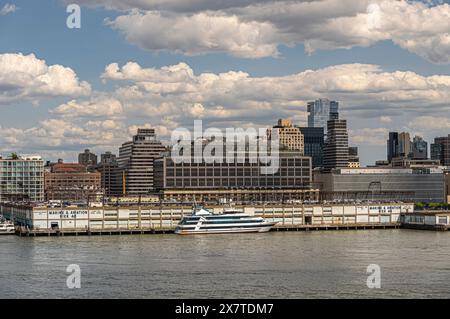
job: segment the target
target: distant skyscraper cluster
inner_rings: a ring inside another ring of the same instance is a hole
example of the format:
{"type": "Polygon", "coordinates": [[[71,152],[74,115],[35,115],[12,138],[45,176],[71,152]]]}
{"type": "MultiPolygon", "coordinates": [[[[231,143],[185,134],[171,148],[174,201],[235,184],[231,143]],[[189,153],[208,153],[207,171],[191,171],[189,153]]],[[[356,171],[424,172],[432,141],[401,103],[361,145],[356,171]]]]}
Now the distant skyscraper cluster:
{"type": "Polygon", "coordinates": [[[409,132],[390,132],[389,137],[387,141],[387,159],[390,164],[394,159],[399,158],[404,158],[416,160],[421,160],[428,159],[428,143],[420,136],[414,136],[413,140],[411,141],[409,132]]]}
{"type": "Polygon", "coordinates": [[[312,157],[313,168],[321,168],[327,172],[334,168],[345,167],[359,167],[359,160],[357,152],[357,148],[352,148],[352,157],[349,156],[349,149],[347,123],[345,119],[339,119],[339,102],[323,98],[307,103],[308,121],[308,127],[299,127],[300,131],[304,134],[305,155],[312,157]]]}

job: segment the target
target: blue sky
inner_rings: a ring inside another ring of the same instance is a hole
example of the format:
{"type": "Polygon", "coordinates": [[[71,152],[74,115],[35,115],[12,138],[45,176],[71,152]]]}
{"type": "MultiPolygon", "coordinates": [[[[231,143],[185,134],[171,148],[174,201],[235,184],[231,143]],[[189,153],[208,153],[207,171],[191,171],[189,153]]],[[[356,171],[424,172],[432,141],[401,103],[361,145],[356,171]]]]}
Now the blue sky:
{"type": "Polygon", "coordinates": [[[362,163],[368,164],[385,157],[385,139],[389,130],[409,130],[412,134],[422,134],[429,143],[434,136],[447,135],[450,130],[446,97],[450,80],[449,52],[444,37],[448,31],[448,22],[439,20],[439,15],[450,12],[448,4],[437,2],[425,8],[421,2],[411,1],[395,7],[382,1],[368,1],[366,5],[378,4],[383,22],[373,34],[351,30],[359,21],[356,13],[368,13],[357,1],[345,12],[319,14],[301,1],[285,1],[294,8],[299,8],[298,14],[278,11],[276,2],[267,0],[257,4],[246,0],[244,5],[225,5],[217,0],[212,10],[207,1],[185,1],[182,7],[174,0],[155,6],[156,1],[123,1],[120,7],[115,0],[75,1],[81,4],[81,29],[69,29],[66,25],[66,2],[60,0],[26,1],[0,0],[0,9],[13,5],[15,10],[0,15],[0,55],[9,54],[8,69],[0,70],[0,89],[18,85],[0,103],[0,152],[40,153],[51,160],[62,157],[72,160],[77,152],[88,146],[98,152],[110,150],[116,152],[120,143],[125,141],[137,125],[155,126],[163,139],[168,139],[172,128],[187,126],[197,118],[216,126],[270,126],[280,117],[291,117],[296,124],[304,124],[307,99],[324,97],[340,100],[342,117],[348,118],[352,144],[359,146],[362,163]],[[72,70],[76,78],[72,88],[63,82],[46,90],[39,81],[36,93],[19,86],[40,74],[28,74],[23,66],[40,61],[47,66],[59,65],[72,70]],[[196,94],[167,87],[175,83],[171,80],[155,89],[155,85],[167,72],[160,69],[184,63],[193,71],[196,94]],[[237,93],[210,92],[209,84],[200,74],[227,74],[231,71],[247,73],[247,83],[241,87],[234,74],[226,77],[237,93]],[[436,16],[436,31],[422,24],[412,25],[422,18],[423,8],[436,16]],[[138,63],[141,74],[126,75],[123,67],[129,62],[138,63]],[[411,79],[395,88],[386,88],[383,83],[406,78],[411,79]],[[105,110],[104,101],[116,101],[119,106],[115,112],[105,110]],[[118,63],[119,73],[102,75],[111,63],[118,63]],[[236,20],[243,33],[228,42],[237,32],[230,33],[236,20]],[[289,77],[313,69],[318,76],[289,77]],[[271,83],[288,83],[282,88],[270,93],[271,83]],[[263,11],[277,12],[281,19],[267,18],[263,11]],[[405,25],[392,23],[396,14],[404,20],[405,25]],[[79,115],[80,107],[90,104],[89,112],[79,115]],[[19,53],[26,56],[34,53],[34,58],[25,63],[19,53]],[[163,23],[175,26],[172,34],[170,28],[157,29],[163,23]],[[313,12],[309,22],[302,14],[306,10],[313,12]],[[157,70],[148,79],[144,74],[146,69],[157,70]],[[95,130],[103,130],[103,136],[95,137],[95,130]],[[135,96],[124,97],[133,87],[135,96]],[[343,65],[348,67],[336,71],[329,69],[343,65]],[[360,65],[378,66],[368,71],[360,65]],[[333,22],[341,19],[337,32],[333,22]],[[256,41],[251,32],[261,32],[256,41]],[[425,42],[432,36],[437,36],[429,45],[425,42]],[[445,76],[436,84],[435,75],[445,76]],[[18,142],[23,138],[29,138],[30,142],[18,142]],[[298,80],[298,88],[290,82],[298,80]],[[306,52],[312,45],[313,53],[306,52]],[[88,91],[82,82],[90,85],[88,91]],[[350,70],[349,78],[344,74],[350,70]],[[423,38],[428,31],[431,35],[423,38]]]}

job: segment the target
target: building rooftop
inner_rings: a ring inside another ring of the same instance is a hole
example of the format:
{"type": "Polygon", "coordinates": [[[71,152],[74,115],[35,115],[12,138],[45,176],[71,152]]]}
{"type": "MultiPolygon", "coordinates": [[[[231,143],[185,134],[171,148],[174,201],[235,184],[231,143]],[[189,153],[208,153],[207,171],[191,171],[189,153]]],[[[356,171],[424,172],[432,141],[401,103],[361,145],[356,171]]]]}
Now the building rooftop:
{"type": "Polygon", "coordinates": [[[87,172],[87,170],[85,166],[81,164],[75,163],[55,163],[57,164],[52,164],[51,168],[51,172],[54,173],[83,173],[87,172]]]}
{"type": "Polygon", "coordinates": [[[425,172],[430,174],[435,173],[443,173],[444,169],[443,167],[421,168],[400,168],[386,167],[380,166],[382,167],[370,167],[348,168],[342,168],[334,169],[332,172],[336,174],[346,175],[357,174],[411,174],[418,171],[425,172]]]}
{"type": "Polygon", "coordinates": [[[18,155],[17,158],[13,158],[10,156],[4,157],[0,155],[0,160],[7,161],[28,161],[42,161],[42,157],[37,155],[18,155]]]}

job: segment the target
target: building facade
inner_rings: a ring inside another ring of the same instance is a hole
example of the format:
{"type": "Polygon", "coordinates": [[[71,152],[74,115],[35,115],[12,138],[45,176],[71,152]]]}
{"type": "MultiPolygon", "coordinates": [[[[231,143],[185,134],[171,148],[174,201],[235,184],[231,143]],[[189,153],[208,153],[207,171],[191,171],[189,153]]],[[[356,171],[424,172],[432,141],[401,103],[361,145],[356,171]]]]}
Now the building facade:
{"type": "Polygon", "coordinates": [[[312,157],[312,168],[322,167],[323,163],[323,158],[324,136],[324,127],[299,127],[299,131],[300,130],[304,137],[304,155],[312,157]]]}
{"type": "Polygon", "coordinates": [[[51,172],[44,172],[44,182],[45,200],[76,201],[81,201],[86,202],[99,200],[103,194],[101,186],[101,174],[98,172],[88,172],[85,165],[73,163],[59,163],[51,165],[51,172]]]}
{"type": "Polygon", "coordinates": [[[315,174],[314,181],[320,184],[321,193],[326,193],[330,195],[329,199],[337,199],[347,195],[351,199],[383,200],[394,199],[406,201],[423,202],[443,202],[446,200],[445,195],[445,177],[442,169],[436,168],[422,168],[418,169],[408,168],[383,168],[357,168],[337,169],[325,174],[315,174]]]}
{"type": "Polygon", "coordinates": [[[412,157],[412,151],[410,135],[408,132],[403,132],[398,135],[398,156],[408,158],[412,157]]]}
{"type": "MultiPolygon", "coordinates": [[[[140,230],[173,229],[177,226],[182,217],[192,213],[192,205],[168,204],[162,206],[158,204],[146,204],[125,206],[81,207],[70,207],[56,208],[43,206],[19,205],[11,203],[0,204],[0,213],[9,219],[14,219],[16,224],[38,231],[52,231],[56,229],[63,231],[95,232],[119,230],[133,230],[140,234],[140,230]]],[[[236,211],[262,217],[267,220],[277,222],[277,226],[288,227],[308,225],[319,226],[331,225],[354,226],[358,224],[362,226],[382,224],[399,224],[401,214],[411,214],[414,209],[413,203],[389,203],[357,204],[351,203],[327,204],[279,203],[268,204],[238,205],[233,206],[236,211]]],[[[207,206],[215,215],[224,212],[224,206],[220,204],[211,204],[207,206]]]]}
{"type": "Polygon", "coordinates": [[[450,204],[450,170],[448,169],[443,173],[445,173],[446,185],[446,195],[447,203],[450,204]]]}
{"type": "Polygon", "coordinates": [[[327,122],[328,133],[324,148],[323,167],[325,171],[329,171],[334,168],[348,167],[348,163],[349,153],[347,124],[346,120],[332,119],[327,122]]]}
{"type": "Polygon", "coordinates": [[[312,179],[311,158],[301,155],[297,152],[290,151],[280,152],[279,157],[279,168],[275,174],[264,174],[264,166],[259,161],[252,163],[247,159],[242,164],[235,161],[231,163],[224,162],[216,163],[206,163],[203,160],[201,163],[189,162],[176,163],[169,157],[163,157],[155,161],[155,185],[157,189],[183,189],[187,190],[192,189],[221,189],[244,188],[265,189],[288,188],[309,188],[312,179]]]}
{"type": "Polygon", "coordinates": [[[389,163],[391,162],[393,158],[395,158],[399,156],[398,151],[399,139],[398,132],[389,132],[389,138],[387,141],[387,159],[389,163]]]}
{"type": "Polygon", "coordinates": [[[360,163],[358,155],[358,148],[356,147],[349,147],[348,150],[348,167],[351,168],[358,168],[360,167],[360,163]]]}
{"type": "Polygon", "coordinates": [[[427,159],[428,157],[428,144],[422,137],[418,136],[414,136],[412,143],[412,155],[413,159],[421,160],[422,159],[427,159]]]}
{"type": "Polygon", "coordinates": [[[108,151],[102,154],[101,153],[101,158],[100,163],[102,164],[113,163],[117,163],[117,159],[116,155],[108,151]]]}
{"type": "Polygon", "coordinates": [[[440,161],[438,160],[424,159],[414,159],[398,157],[392,160],[391,165],[392,167],[397,168],[395,167],[406,168],[439,168],[440,166],[440,161]]]}
{"type": "Polygon", "coordinates": [[[40,156],[18,156],[14,154],[9,158],[4,158],[0,157],[0,202],[9,201],[17,201],[38,202],[44,200],[44,162],[40,156]]]}
{"type": "Polygon", "coordinates": [[[97,155],[91,152],[90,151],[89,149],[85,149],[84,152],[79,154],[78,157],[78,163],[85,166],[89,168],[94,167],[97,163],[97,155]]]}
{"type": "Polygon", "coordinates": [[[101,173],[101,186],[104,191],[105,195],[109,197],[112,196],[118,196],[123,195],[123,189],[122,185],[123,181],[123,170],[119,169],[117,158],[116,160],[116,155],[109,152],[105,152],[107,153],[101,154],[101,159],[100,163],[96,166],[96,170],[101,173]]]}
{"type": "Polygon", "coordinates": [[[431,144],[431,158],[434,159],[440,160],[441,164],[442,165],[446,166],[450,166],[450,134],[446,137],[436,137],[433,144],[431,144]]]}
{"type": "Polygon", "coordinates": [[[132,141],[127,142],[122,145],[119,150],[118,166],[122,170],[124,175],[123,190],[124,194],[134,195],[147,194],[154,191],[154,160],[162,155],[161,154],[166,149],[159,140],[157,140],[154,129],[147,129],[139,128],[137,134],[133,136],[132,141]]]}
{"type": "Polygon", "coordinates": [[[336,101],[331,101],[327,99],[318,99],[318,100],[307,103],[308,121],[308,127],[320,127],[324,128],[325,136],[327,133],[327,121],[338,117],[338,113],[339,103],[336,101]]]}
{"type": "Polygon", "coordinates": [[[304,136],[298,128],[293,126],[291,121],[287,119],[278,119],[278,125],[274,126],[272,130],[267,130],[269,140],[273,131],[277,132],[279,140],[280,148],[284,148],[288,150],[298,151],[302,156],[304,153],[304,136]]]}

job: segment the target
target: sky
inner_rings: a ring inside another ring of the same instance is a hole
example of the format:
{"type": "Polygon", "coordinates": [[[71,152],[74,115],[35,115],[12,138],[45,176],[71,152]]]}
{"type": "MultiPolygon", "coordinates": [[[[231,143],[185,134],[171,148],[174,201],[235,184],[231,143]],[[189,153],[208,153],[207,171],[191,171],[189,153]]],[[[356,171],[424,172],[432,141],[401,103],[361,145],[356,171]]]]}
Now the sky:
{"type": "Polygon", "coordinates": [[[411,136],[420,135],[430,143],[437,136],[447,136],[450,132],[450,5],[444,1],[344,0],[280,0],[56,0],[22,1],[0,0],[0,153],[40,154],[47,160],[75,161],[78,153],[87,147],[99,154],[106,151],[118,152],[118,147],[136,132],[137,127],[154,127],[162,140],[170,140],[172,129],[193,127],[194,120],[203,120],[203,128],[271,127],[280,118],[290,118],[296,125],[307,126],[306,102],[320,98],[340,101],[340,117],[348,120],[350,145],[359,147],[360,160],[364,166],[386,158],[386,141],[389,131],[409,131],[411,136]],[[67,6],[73,3],[80,5],[80,28],[69,28],[67,6]]]}

